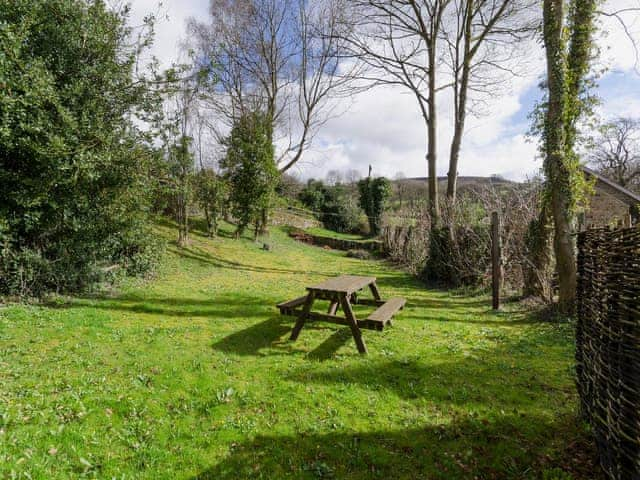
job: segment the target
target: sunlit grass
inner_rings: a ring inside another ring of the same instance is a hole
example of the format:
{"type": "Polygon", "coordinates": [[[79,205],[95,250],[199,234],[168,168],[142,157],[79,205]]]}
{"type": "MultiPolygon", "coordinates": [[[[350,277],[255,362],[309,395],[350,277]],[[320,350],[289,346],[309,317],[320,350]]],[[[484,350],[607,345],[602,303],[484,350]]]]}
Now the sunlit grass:
{"type": "Polygon", "coordinates": [[[336,238],[340,239],[358,241],[365,241],[370,240],[370,238],[359,234],[343,233],[336,232],[320,227],[310,227],[305,229],[305,231],[311,234],[324,237],[336,238]]]}
{"type": "MultiPolygon", "coordinates": [[[[490,311],[488,298],[429,290],[413,278],[382,261],[349,259],[342,253],[297,243],[276,228],[271,232],[269,252],[249,239],[232,240],[230,225],[214,240],[196,234],[189,249],[171,247],[156,281],[129,284],[118,295],[61,299],[47,306],[11,306],[0,310],[0,478],[182,478],[219,479],[258,478],[416,479],[529,478],[558,478],[551,468],[578,470],[582,461],[566,450],[585,434],[576,418],[577,402],[572,369],[572,327],[568,324],[541,323],[515,303],[498,315],[490,311]],[[391,328],[382,332],[364,331],[370,355],[360,357],[347,328],[317,323],[305,328],[295,344],[288,341],[293,319],[279,316],[274,304],[303,294],[305,286],[341,272],[376,276],[383,296],[405,296],[409,303],[391,328]]],[[[176,234],[166,225],[158,229],[171,240],[176,234]]]]}

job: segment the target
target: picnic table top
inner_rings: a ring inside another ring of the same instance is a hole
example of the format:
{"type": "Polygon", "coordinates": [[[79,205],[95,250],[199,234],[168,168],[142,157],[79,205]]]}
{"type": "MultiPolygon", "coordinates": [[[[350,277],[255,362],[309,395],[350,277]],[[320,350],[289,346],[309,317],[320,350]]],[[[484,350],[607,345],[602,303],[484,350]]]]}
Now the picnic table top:
{"type": "Polygon", "coordinates": [[[313,286],[307,287],[307,290],[312,291],[317,291],[337,293],[344,293],[349,295],[367,286],[376,282],[376,277],[370,277],[351,275],[340,275],[340,276],[332,278],[313,286]]]}

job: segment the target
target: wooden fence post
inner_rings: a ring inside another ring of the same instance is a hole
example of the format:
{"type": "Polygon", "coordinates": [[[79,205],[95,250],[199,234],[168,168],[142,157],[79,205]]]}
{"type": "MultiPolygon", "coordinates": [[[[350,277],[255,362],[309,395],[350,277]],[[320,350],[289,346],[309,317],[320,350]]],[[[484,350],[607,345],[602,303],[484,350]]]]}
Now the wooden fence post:
{"type": "Polygon", "coordinates": [[[492,212],[491,220],[492,260],[492,283],[493,309],[497,311],[500,307],[500,290],[502,278],[501,263],[501,249],[500,226],[500,220],[498,212],[492,212]]]}

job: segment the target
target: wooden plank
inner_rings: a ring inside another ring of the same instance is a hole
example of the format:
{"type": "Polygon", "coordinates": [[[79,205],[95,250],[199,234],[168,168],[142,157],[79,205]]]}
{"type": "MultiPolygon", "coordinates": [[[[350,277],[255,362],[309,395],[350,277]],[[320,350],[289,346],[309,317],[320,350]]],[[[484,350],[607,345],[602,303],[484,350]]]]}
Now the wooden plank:
{"type": "MultiPolygon", "coordinates": [[[[307,321],[319,321],[346,326],[351,326],[351,323],[346,318],[336,315],[325,314],[317,312],[310,312],[307,316],[307,321]]],[[[364,319],[366,320],[357,320],[358,327],[362,329],[375,330],[379,331],[383,329],[384,325],[380,322],[376,321],[371,321],[364,319]]],[[[297,316],[302,312],[302,309],[297,309],[286,315],[297,316]]]]}
{"type": "Polygon", "coordinates": [[[358,325],[356,317],[353,311],[347,295],[340,295],[340,299],[341,305],[352,332],[356,345],[360,354],[367,354],[367,348],[358,325]]]}
{"type": "Polygon", "coordinates": [[[319,292],[329,292],[349,295],[377,281],[375,277],[367,277],[351,275],[342,275],[327,280],[319,284],[313,286],[307,287],[307,290],[319,292]]]}
{"type": "Polygon", "coordinates": [[[300,332],[304,325],[307,319],[312,307],[315,300],[315,294],[312,290],[307,296],[305,300],[304,308],[300,313],[292,331],[290,338],[291,341],[295,341],[298,337],[300,332]]]}
{"type": "Polygon", "coordinates": [[[382,305],[380,307],[367,317],[366,322],[378,322],[383,324],[383,326],[389,321],[396,312],[400,310],[404,307],[406,303],[406,299],[399,297],[395,297],[390,299],[382,305]]]}
{"type": "Polygon", "coordinates": [[[321,321],[340,325],[344,325],[349,326],[350,324],[347,319],[341,316],[331,314],[327,314],[318,312],[309,312],[307,319],[310,321],[321,321]]]}
{"type": "Polygon", "coordinates": [[[305,300],[307,299],[307,295],[305,295],[291,300],[277,304],[277,308],[281,309],[291,309],[301,305],[304,304],[305,300]]]}

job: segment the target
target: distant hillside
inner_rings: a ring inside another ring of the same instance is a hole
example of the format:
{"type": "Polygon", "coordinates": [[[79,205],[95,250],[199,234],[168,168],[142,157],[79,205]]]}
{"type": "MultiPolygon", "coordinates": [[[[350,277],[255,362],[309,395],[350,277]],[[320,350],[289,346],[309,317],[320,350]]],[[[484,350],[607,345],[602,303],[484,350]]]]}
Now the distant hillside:
{"type": "MultiPolygon", "coordinates": [[[[492,176],[488,177],[478,176],[458,176],[458,187],[467,187],[474,186],[491,185],[495,186],[500,185],[512,185],[518,183],[501,177],[492,176]]],[[[408,178],[393,180],[393,183],[403,183],[411,185],[419,184],[422,185],[426,185],[427,181],[427,177],[414,177],[412,178],[408,178]]],[[[447,177],[441,175],[438,179],[439,186],[446,185],[447,183],[447,177]]]]}
{"type": "MultiPolygon", "coordinates": [[[[426,177],[415,177],[392,180],[392,193],[390,201],[393,206],[401,209],[403,205],[413,206],[424,204],[428,195],[428,186],[426,177]]],[[[508,188],[518,185],[518,182],[514,182],[497,176],[484,177],[480,176],[458,176],[458,193],[463,194],[470,190],[475,190],[487,188],[508,188]]],[[[447,177],[438,177],[438,189],[443,196],[447,188],[447,177]]]]}

